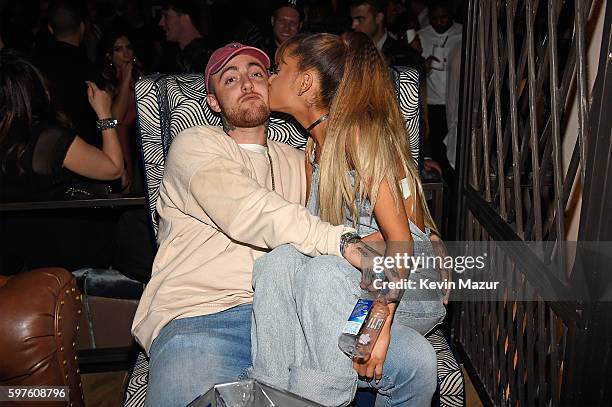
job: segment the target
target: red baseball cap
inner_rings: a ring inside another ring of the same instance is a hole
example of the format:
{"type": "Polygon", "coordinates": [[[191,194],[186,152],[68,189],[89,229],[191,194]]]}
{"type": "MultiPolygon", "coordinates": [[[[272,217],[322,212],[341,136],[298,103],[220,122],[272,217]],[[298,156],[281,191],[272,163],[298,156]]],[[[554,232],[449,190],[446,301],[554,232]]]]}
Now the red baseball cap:
{"type": "Polygon", "coordinates": [[[207,64],[205,71],[205,84],[208,91],[209,87],[209,83],[210,77],[218,72],[235,56],[243,54],[251,55],[264,65],[266,69],[270,69],[270,60],[265,52],[255,47],[247,46],[237,42],[233,42],[222,47],[213,52],[207,64]]]}

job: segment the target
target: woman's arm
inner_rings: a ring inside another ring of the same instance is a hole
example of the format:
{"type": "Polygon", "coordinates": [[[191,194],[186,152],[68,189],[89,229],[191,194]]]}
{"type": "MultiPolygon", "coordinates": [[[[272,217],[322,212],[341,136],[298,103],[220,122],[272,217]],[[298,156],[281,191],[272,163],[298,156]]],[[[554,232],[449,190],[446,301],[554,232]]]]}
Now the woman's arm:
{"type": "MultiPolygon", "coordinates": [[[[407,215],[402,204],[398,209],[392,194],[388,181],[384,178],[380,186],[374,209],[374,215],[386,244],[384,255],[394,257],[398,254],[402,256],[406,253],[411,256],[413,253],[413,242],[407,215]]],[[[408,278],[410,270],[403,268],[396,269],[400,278],[408,278]]]]}
{"type": "MultiPolygon", "coordinates": [[[[117,132],[115,128],[102,130],[103,145],[102,150],[88,144],[81,138],[77,136],[69,147],[63,162],[64,167],[80,175],[97,180],[114,180],[121,176],[123,169],[123,159],[121,147],[119,143],[117,132]]],[[[111,99],[108,93],[100,90],[95,84],[88,82],[88,98],[99,119],[111,118],[111,99]]]]}
{"type": "Polygon", "coordinates": [[[128,108],[128,104],[132,102],[131,91],[132,73],[132,65],[131,63],[120,69],[119,75],[120,77],[119,81],[119,85],[117,94],[114,98],[112,105],[112,116],[122,121],[126,114],[128,108]]]}
{"type": "MultiPolygon", "coordinates": [[[[398,208],[392,195],[388,182],[385,178],[380,186],[374,210],[374,215],[381,231],[365,238],[373,242],[378,241],[381,235],[386,242],[384,256],[394,257],[398,254],[403,257],[406,252],[409,256],[413,254],[412,238],[406,213],[402,204],[398,211],[398,208]]],[[[381,380],[383,367],[391,337],[391,327],[397,303],[388,303],[389,314],[387,318],[369,359],[365,360],[357,360],[353,362],[353,367],[359,376],[373,378],[381,380]]],[[[411,270],[407,269],[395,268],[400,278],[408,278],[411,270]]]]}

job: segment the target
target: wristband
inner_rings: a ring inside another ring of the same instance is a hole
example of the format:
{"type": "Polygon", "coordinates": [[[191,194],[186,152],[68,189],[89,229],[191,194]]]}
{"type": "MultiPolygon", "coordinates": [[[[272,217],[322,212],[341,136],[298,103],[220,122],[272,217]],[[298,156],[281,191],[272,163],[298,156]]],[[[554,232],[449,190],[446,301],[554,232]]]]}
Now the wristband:
{"type": "Polygon", "coordinates": [[[101,119],[96,121],[96,127],[97,127],[99,131],[103,131],[109,129],[117,127],[119,124],[118,120],[113,118],[104,118],[106,119],[101,119]]]}

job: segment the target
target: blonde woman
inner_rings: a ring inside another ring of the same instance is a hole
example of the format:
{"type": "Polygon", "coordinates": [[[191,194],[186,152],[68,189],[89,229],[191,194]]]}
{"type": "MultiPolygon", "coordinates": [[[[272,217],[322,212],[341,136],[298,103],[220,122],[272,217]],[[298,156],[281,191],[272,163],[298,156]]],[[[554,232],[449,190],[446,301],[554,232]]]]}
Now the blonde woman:
{"type": "MultiPolygon", "coordinates": [[[[384,242],[383,249],[386,256],[422,254],[434,255],[427,231],[435,227],[427,208],[415,163],[410,154],[405,130],[387,65],[370,39],[362,33],[349,33],[342,36],[323,34],[296,37],[283,44],[276,55],[278,69],[270,78],[270,110],[289,113],[308,130],[310,137],[307,148],[306,172],[309,182],[308,209],[333,224],[345,224],[355,227],[364,240],[384,242]]],[[[429,405],[436,386],[436,357],[432,347],[423,336],[442,320],[445,314],[441,292],[432,290],[407,291],[401,302],[389,304],[390,314],[369,359],[352,361],[338,349],[338,338],[345,322],[360,293],[360,272],[343,259],[330,256],[310,258],[289,247],[280,247],[258,260],[253,271],[254,292],[252,338],[253,376],[326,405],[347,405],[352,399],[357,386],[377,388],[377,405],[394,406],[409,405],[429,405]]],[[[423,269],[412,273],[410,279],[439,279],[439,271],[423,269]]]]}

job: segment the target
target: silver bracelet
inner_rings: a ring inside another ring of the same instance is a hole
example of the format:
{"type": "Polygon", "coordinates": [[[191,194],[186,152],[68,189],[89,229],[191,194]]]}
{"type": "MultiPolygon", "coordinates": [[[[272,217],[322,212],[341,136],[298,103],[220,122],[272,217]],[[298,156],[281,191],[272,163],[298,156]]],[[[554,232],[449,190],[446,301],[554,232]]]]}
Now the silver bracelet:
{"type": "Polygon", "coordinates": [[[101,131],[102,131],[113,128],[116,128],[119,124],[118,120],[113,118],[104,118],[106,119],[101,119],[96,121],[96,126],[100,132],[101,131]]]}
{"type": "Polygon", "coordinates": [[[342,256],[344,256],[344,252],[347,246],[350,244],[361,241],[361,238],[359,234],[353,231],[349,231],[342,234],[340,238],[340,252],[342,256]]]}

